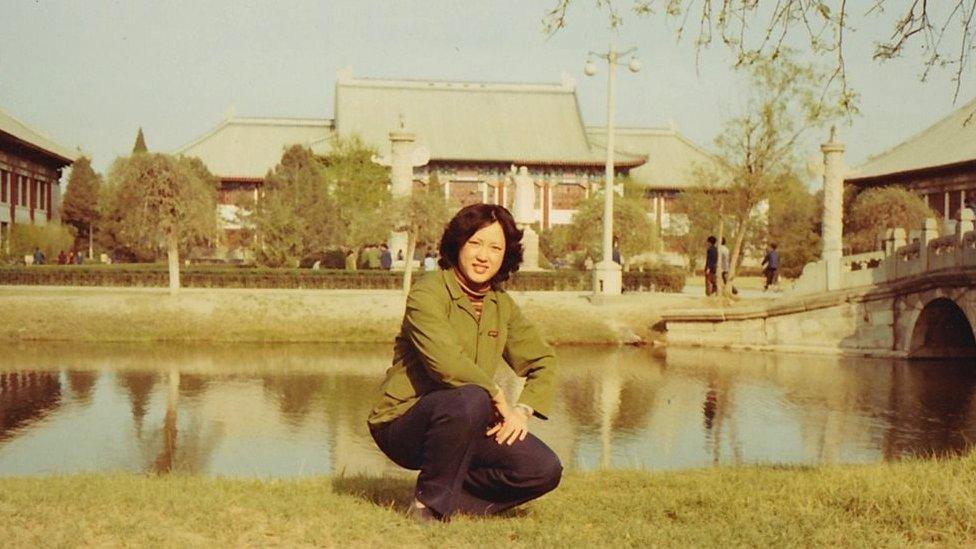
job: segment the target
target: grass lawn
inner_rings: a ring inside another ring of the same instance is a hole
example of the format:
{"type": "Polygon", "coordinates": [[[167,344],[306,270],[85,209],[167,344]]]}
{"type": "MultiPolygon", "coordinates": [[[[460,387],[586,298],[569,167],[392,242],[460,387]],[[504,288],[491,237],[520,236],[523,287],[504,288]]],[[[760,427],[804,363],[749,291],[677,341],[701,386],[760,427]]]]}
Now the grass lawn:
{"type": "Polygon", "coordinates": [[[962,458],[873,465],[815,468],[746,467],[653,473],[631,471],[568,473],[557,491],[502,518],[463,518],[425,528],[412,522],[403,514],[413,487],[409,478],[323,478],[289,481],[269,481],[123,475],[0,479],[0,543],[6,547],[95,545],[212,546],[316,546],[393,547],[413,546],[480,547],[533,546],[537,547],[648,546],[686,547],[771,546],[970,546],[976,543],[976,453],[962,458]]]}
{"type": "MultiPolygon", "coordinates": [[[[0,286],[0,307],[4,312],[4,321],[0,325],[0,341],[140,342],[171,341],[289,343],[390,343],[398,332],[404,308],[404,296],[397,290],[268,290],[246,289],[186,289],[176,296],[169,296],[165,289],[145,288],[50,287],[0,286]]],[[[688,308],[703,299],[676,294],[632,293],[598,304],[590,303],[581,292],[512,292],[526,316],[536,323],[544,336],[553,344],[611,344],[650,340],[657,337],[652,328],[667,307],[688,308]]]]}

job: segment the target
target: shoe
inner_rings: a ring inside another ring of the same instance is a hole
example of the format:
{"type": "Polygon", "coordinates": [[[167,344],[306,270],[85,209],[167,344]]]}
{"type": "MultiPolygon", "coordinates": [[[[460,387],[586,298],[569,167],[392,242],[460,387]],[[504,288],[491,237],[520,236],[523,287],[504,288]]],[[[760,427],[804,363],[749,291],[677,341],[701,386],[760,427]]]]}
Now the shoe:
{"type": "Polygon", "coordinates": [[[431,524],[443,521],[433,510],[428,507],[419,507],[415,504],[411,504],[407,514],[407,516],[416,522],[422,524],[431,524]]]}

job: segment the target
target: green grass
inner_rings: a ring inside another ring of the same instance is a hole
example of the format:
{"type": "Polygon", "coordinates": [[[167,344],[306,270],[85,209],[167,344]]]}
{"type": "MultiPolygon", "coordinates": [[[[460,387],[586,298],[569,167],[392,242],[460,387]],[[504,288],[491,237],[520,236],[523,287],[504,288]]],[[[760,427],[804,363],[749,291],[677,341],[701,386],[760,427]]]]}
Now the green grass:
{"type": "Polygon", "coordinates": [[[0,539],[5,547],[98,545],[173,546],[255,546],[260,545],[381,547],[424,546],[471,547],[535,546],[544,547],[628,546],[632,547],[823,546],[897,547],[912,546],[960,546],[976,544],[976,454],[962,458],[872,465],[818,468],[749,467],[654,473],[632,471],[569,473],[558,490],[502,518],[463,518],[425,528],[411,522],[403,513],[413,490],[409,478],[324,478],[290,481],[267,481],[122,475],[0,479],[0,539]]]}

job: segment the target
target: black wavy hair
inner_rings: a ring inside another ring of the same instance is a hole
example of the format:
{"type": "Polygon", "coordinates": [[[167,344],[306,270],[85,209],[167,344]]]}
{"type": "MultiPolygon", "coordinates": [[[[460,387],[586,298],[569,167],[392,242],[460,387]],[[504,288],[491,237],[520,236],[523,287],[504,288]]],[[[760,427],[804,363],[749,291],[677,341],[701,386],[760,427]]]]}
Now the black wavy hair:
{"type": "Polygon", "coordinates": [[[517,271],[523,259],[523,247],[521,243],[523,231],[517,228],[512,215],[504,206],[480,203],[463,207],[448,223],[442,235],[439,247],[440,257],[438,264],[443,269],[451,269],[457,264],[460,250],[470,237],[479,230],[497,221],[502,227],[505,239],[505,252],[501,267],[496,275],[491,280],[492,287],[508,279],[512,273],[517,271]]]}

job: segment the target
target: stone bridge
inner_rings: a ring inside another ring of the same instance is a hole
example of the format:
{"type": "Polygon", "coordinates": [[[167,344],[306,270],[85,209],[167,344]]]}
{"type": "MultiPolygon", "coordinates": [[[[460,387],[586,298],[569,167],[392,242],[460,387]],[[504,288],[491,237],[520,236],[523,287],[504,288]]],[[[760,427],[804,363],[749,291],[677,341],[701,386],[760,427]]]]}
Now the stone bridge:
{"type": "Polygon", "coordinates": [[[940,238],[936,221],[928,218],[922,227],[907,234],[903,229],[887,230],[880,239],[881,251],[850,256],[841,256],[832,274],[829,259],[808,264],[790,294],[761,305],[666,312],[664,319],[669,345],[737,348],[915,358],[945,358],[976,357],[976,235],[973,211],[963,208],[956,219],[947,223],[940,238]]]}

